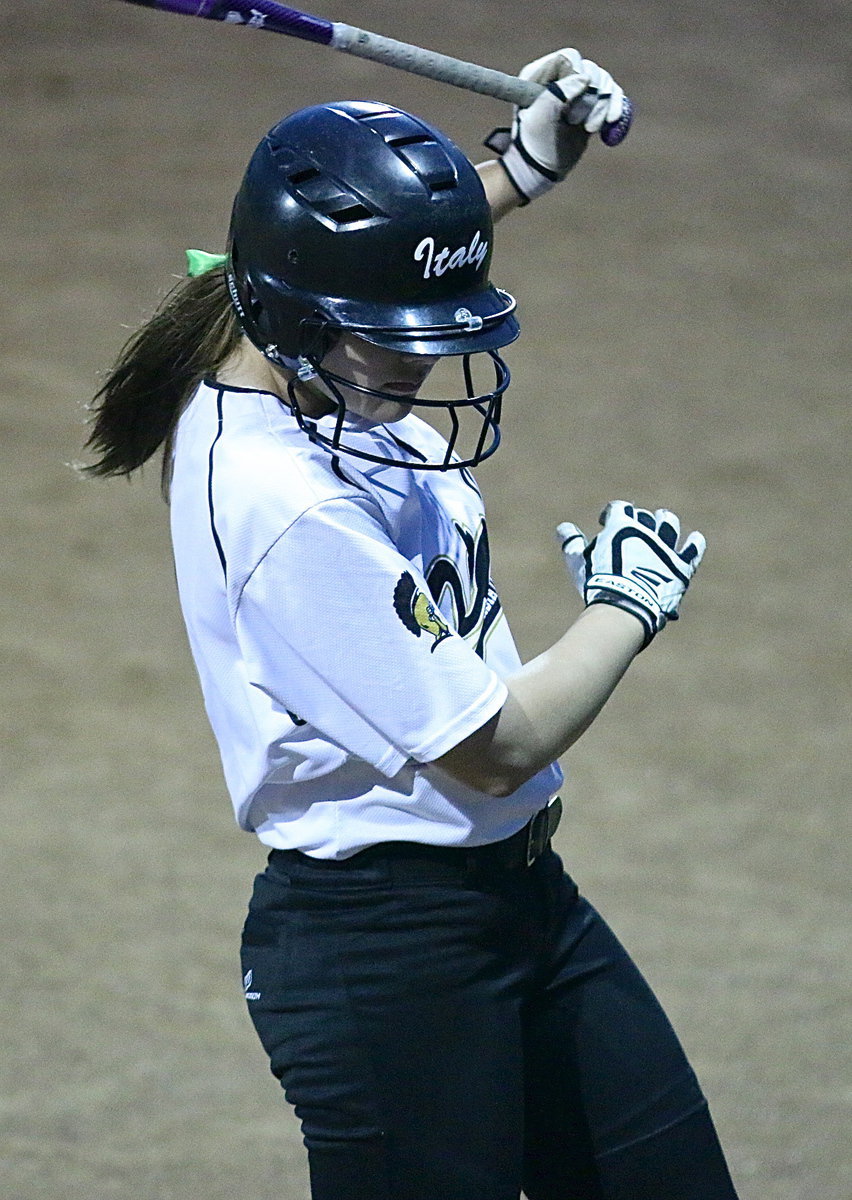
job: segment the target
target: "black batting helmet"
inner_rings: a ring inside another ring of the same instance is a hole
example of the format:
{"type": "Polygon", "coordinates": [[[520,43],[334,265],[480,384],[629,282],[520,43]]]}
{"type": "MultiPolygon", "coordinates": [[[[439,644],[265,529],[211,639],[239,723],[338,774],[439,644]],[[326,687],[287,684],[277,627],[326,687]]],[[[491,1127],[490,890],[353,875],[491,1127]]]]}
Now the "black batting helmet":
{"type": "Polygon", "coordinates": [[[234,203],[229,238],[227,276],[233,303],[245,334],[271,361],[292,369],[305,362],[328,384],[320,365],[330,341],[326,335],[342,329],[390,350],[416,355],[441,356],[488,352],[498,365],[494,392],[454,401],[445,406],[478,407],[495,436],[487,449],[480,445],[475,459],[441,465],[465,465],[491,454],[498,441],[499,399],[508,384],[508,371],[495,351],[514,340],[519,333],[513,297],[491,285],[488,275],[492,248],[492,218],[483,187],[474,166],[454,143],[426,122],[396,108],[374,102],[344,101],[305,108],[279,122],[266,136],[254,152],[234,203]]]}

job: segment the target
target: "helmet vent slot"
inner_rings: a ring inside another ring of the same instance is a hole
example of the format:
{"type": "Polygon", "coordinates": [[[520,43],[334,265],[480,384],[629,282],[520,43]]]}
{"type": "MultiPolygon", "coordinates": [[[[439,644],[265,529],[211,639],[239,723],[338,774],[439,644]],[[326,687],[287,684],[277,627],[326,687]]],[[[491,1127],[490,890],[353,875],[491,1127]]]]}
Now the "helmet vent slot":
{"type": "Polygon", "coordinates": [[[294,172],[288,176],[289,182],[296,187],[322,174],[317,168],[311,167],[307,167],[294,172]]]}
{"type": "Polygon", "coordinates": [[[363,204],[357,202],[343,208],[331,211],[327,214],[330,219],[340,225],[349,224],[365,220],[371,219],[375,214],[363,204]]]}
{"type": "Polygon", "coordinates": [[[380,113],[369,112],[359,119],[380,135],[387,146],[433,192],[451,189],[457,186],[458,178],[455,166],[448,152],[436,139],[434,132],[410,115],[396,110],[388,110],[380,113]]]}
{"type": "Polygon", "coordinates": [[[430,135],[424,134],[407,135],[389,138],[386,139],[386,144],[395,149],[411,145],[425,143],[435,141],[430,135]]]}
{"type": "Polygon", "coordinates": [[[348,224],[373,218],[377,215],[375,210],[367,207],[360,196],[353,191],[341,186],[332,178],[318,170],[307,170],[290,179],[294,196],[308,208],[323,219],[339,224],[348,224]]]}
{"type": "Polygon", "coordinates": [[[441,191],[454,188],[458,181],[456,169],[445,149],[433,140],[418,140],[407,141],[402,147],[398,144],[393,147],[394,151],[425,184],[433,191],[441,191]]]}

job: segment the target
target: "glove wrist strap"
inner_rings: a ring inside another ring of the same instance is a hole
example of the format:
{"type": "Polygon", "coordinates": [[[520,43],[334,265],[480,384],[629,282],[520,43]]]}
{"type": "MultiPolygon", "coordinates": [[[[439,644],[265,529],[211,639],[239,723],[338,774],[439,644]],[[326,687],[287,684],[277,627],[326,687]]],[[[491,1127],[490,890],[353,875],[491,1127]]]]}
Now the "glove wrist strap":
{"type": "Polygon", "coordinates": [[[531,160],[517,141],[513,141],[504,153],[500,161],[510,181],[518,192],[528,201],[537,198],[550,190],[561,177],[531,160]]]}
{"type": "Polygon", "coordinates": [[[586,604],[605,603],[622,609],[639,619],[645,631],[645,638],[641,649],[645,649],[666,624],[666,615],[658,601],[648,593],[622,576],[595,574],[588,579],[585,590],[586,604]]]}

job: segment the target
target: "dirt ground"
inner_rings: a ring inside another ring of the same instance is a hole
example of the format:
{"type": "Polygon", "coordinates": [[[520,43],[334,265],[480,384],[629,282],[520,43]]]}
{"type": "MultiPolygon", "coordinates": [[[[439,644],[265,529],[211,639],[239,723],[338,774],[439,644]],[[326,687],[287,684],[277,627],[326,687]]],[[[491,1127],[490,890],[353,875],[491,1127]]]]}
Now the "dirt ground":
{"type": "MultiPolygon", "coordinates": [[[[849,99],[843,88],[850,11],[837,0],[631,0],[601,8],[475,0],[410,4],[357,0],[327,15],[506,70],[567,42],[609,66],[638,102],[637,125],[619,150],[595,145],[565,187],[500,226],[493,278],[519,296],[524,333],[514,348],[504,447],[480,472],[490,510],[497,583],[525,658],[549,644],[578,610],[551,541],[560,518],[592,527],[601,504],[613,496],[674,507],[711,547],[680,624],[640,659],[596,726],[569,755],[568,815],[556,840],[573,873],[618,930],[664,1000],[703,1081],[744,1200],[850,1200],[849,858],[850,537],[848,359],[849,99]]],[[[0,360],[4,591],[2,745],[4,967],[0,979],[4,1050],[0,1194],[19,1200],[83,1196],[98,1200],[304,1200],[308,1190],[298,1128],[268,1070],[241,1001],[236,950],[245,901],[263,849],[234,826],[179,617],[156,469],[133,484],[80,482],[68,465],[81,457],[83,406],[125,337],[181,271],[185,246],[221,250],[232,195],[254,143],[284,112],[334,98],[380,98],[424,114],[478,158],[482,136],[505,119],[505,106],[282,38],[149,12],[110,0],[0,0],[3,129],[0,360]]]]}

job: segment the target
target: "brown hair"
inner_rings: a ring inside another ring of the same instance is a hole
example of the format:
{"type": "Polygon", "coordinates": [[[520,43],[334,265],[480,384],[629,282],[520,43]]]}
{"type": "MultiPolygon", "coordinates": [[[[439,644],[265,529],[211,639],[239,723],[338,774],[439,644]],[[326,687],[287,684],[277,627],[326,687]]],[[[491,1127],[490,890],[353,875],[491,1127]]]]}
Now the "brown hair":
{"type": "Polygon", "coordinates": [[[98,476],[130,475],[163,446],[162,489],[167,496],[170,470],[171,444],[179,416],[202,379],[214,373],[236,348],[241,338],[241,330],[230,301],[223,266],[180,281],[167,296],[151,318],[128,340],[90,406],[93,415],[86,447],[99,455],[95,462],[82,468],[83,474],[98,476]]]}

